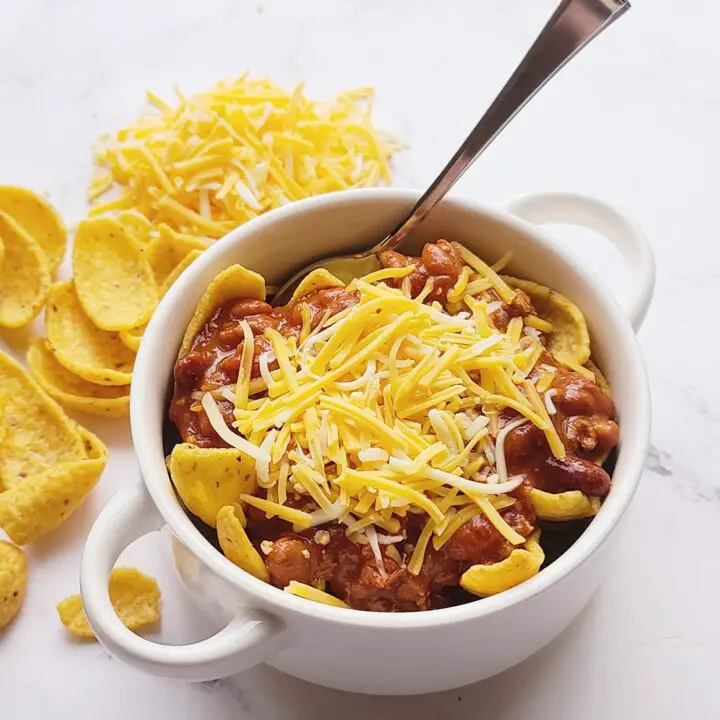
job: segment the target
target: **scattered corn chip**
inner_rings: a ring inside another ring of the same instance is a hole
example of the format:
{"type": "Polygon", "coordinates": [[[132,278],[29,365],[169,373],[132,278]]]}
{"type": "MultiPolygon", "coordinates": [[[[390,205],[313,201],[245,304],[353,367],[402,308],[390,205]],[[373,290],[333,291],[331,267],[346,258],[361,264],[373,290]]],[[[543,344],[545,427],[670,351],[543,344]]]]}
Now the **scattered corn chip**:
{"type": "Polygon", "coordinates": [[[107,218],[85,220],[79,227],[74,240],[73,257],[75,287],[79,301],[86,313],[100,329],[114,331],[136,327],[146,322],[151,315],[158,301],[158,290],[151,267],[141,245],[129,235],[118,221],[107,218]]]}
{"type": "MultiPolygon", "coordinates": [[[[109,582],[109,593],[112,604],[118,616],[125,626],[132,630],[137,630],[157,622],[160,618],[160,608],[161,592],[156,580],[134,568],[122,567],[113,569],[109,582]]],[[[61,621],[72,635],[84,638],[95,638],[86,618],[80,595],[73,595],[58,603],[57,610],[61,621]]]]}
{"type": "Polygon", "coordinates": [[[166,225],[162,225],[159,230],[159,235],[149,242],[145,250],[145,256],[151,267],[158,286],[162,285],[180,263],[193,251],[202,251],[207,249],[207,244],[195,238],[177,233],[166,225]]]}
{"type": "Polygon", "coordinates": [[[165,295],[170,288],[190,265],[201,255],[203,251],[198,249],[190,251],[175,267],[172,271],[163,281],[160,291],[161,299],[165,295]]]}
{"type": "Polygon", "coordinates": [[[50,269],[47,257],[35,239],[27,232],[9,215],[0,210],[0,235],[4,249],[4,258],[0,268],[0,326],[11,328],[21,327],[31,322],[41,311],[46,299],[50,282],[50,269]]]}
{"type": "MultiPolygon", "coordinates": [[[[160,289],[160,297],[162,298],[185,270],[203,253],[200,249],[191,250],[179,263],[164,280],[160,289]]],[[[142,338],[146,329],[147,323],[142,326],[119,332],[120,338],[124,345],[129,349],[135,352],[139,350],[142,338]]]]}
{"type": "Polygon", "coordinates": [[[60,364],[51,351],[48,341],[43,339],[34,339],[31,344],[27,354],[28,366],[37,382],[48,394],[67,408],[105,417],[121,417],[128,415],[129,403],[129,386],[105,386],[89,382],[78,376],[60,364]]]}
{"type": "Polygon", "coordinates": [[[345,283],[323,268],[318,268],[309,273],[300,283],[292,295],[292,300],[296,300],[308,294],[322,289],[336,287],[344,287],[345,283]]]}
{"type": "Polygon", "coordinates": [[[82,460],[57,463],[26,477],[22,483],[17,484],[0,494],[0,526],[15,543],[23,545],[37,540],[56,528],[76,510],[99,480],[107,461],[107,450],[97,437],[78,426],[83,444],[85,456],[82,460]]]}
{"type": "Polygon", "coordinates": [[[39,245],[47,257],[50,270],[55,270],[63,258],[65,252],[67,232],[63,220],[51,204],[39,195],[25,188],[2,186],[0,190],[0,212],[4,212],[15,220],[39,245]]]}
{"type": "Polygon", "coordinates": [[[58,361],[69,370],[87,381],[103,385],[130,385],[135,354],[124,345],[117,333],[104,331],[95,326],[83,310],[77,297],[73,282],[67,281],[51,285],[45,317],[47,336],[51,350],[58,361]]]}
{"type": "Polygon", "coordinates": [[[79,425],[77,425],[78,430],[82,439],[86,457],[89,459],[100,459],[107,460],[108,454],[108,450],[104,443],[94,434],[85,428],[79,425]]]}
{"type": "Polygon", "coordinates": [[[22,366],[8,355],[0,352],[0,407],[2,411],[1,423],[3,428],[3,435],[0,446],[0,488],[10,489],[49,468],[68,462],[82,460],[86,456],[81,435],[76,424],[68,418],[57,403],[48,396],[22,366]]]}
{"type": "Polygon", "coordinates": [[[152,224],[141,213],[136,210],[126,210],[118,213],[118,220],[126,230],[126,232],[142,245],[146,245],[150,240],[150,234],[152,230],[152,224]]]}
{"type": "Polygon", "coordinates": [[[133,352],[137,352],[139,350],[142,338],[146,328],[146,324],[141,326],[127,330],[119,330],[119,336],[121,341],[125,346],[127,348],[133,352]]]}
{"type": "Polygon", "coordinates": [[[24,601],[27,584],[27,562],[24,552],[19,548],[8,542],[0,540],[0,632],[10,623],[18,613],[24,601]]]}
{"type": "Polygon", "coordinates": [[[538,519],[550,521],[570,521],[594,516],[596,511],[590,499],[585,494],[578,490],[555,493],[549,493],[532,487],[529,491],[529,496],[538,519]]]}

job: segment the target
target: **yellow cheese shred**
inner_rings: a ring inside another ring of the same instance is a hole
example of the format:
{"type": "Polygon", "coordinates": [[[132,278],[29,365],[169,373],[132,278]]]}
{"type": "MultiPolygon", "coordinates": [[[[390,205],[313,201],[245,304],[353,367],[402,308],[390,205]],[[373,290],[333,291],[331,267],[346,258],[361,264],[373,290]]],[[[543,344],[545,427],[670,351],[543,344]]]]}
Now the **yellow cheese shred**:
{"type": "Polygon", "coordinates": [[[495,528],[506,540],[514,545],[521,545],[527,540],[508,524],[489,500],[484,497],[473,496],[473,500],[482,510],[490,522],[495,528]]]}
{"type": "Polygon", "coordinates": [[[539,331],[545,333],[551,333],[553,330],[553,325],[549,322],[538,317],[533,315],[525,316],[525,321],[526,325],[539,331]]]}
{"type": "Polygon", "coordinates": [[[420,573],[424,560],[426,550],[435,525],[434,521],[429,519],[423,528],[419,537],[407,566],[408,572],[416,576],[420,573]]]}
{"type": "Polygon", "coordinates": [[[341,608],[349,608],[349,606],[341,600],[328,593],[301,582],[293,580],[284,588],[284,592],[315,602],[341,608]]]}
{"type": "Polygon", "coordinates": [[[399,482],[384,477],[378,473],[370,472],[361,472],[348,469],[336,482],[339,485],[351,483],[357,483],[387,492],[391,495],[406,499],[425,511],[437,522],[442,521],[442,515],[434,504],[423,494],[399,482]]]}
{"type": "Polygon", "coordinates": [[[410,264],[400,268],[386,268],[375,271],[363,277],[363,281],[366,283],[373,283],[383,281],[389,279],[401,279],[409,275],[414,271],[416,266],[414,264],[410,264]]]}
{"type": "Polygon", "coordinates": [[[324,394],[320,399],[320,407],[330,409],[336,416],[347,418],[361,427],[366,429],[383,444],[395,448],[407,449],[407,442],[403,434],[388,426],[367,409],[358,407],[340,398],[335,398],[324,394]]]}
{"type": "Polygon", "coordinates": [[[576,362],[565,353],[556,353],[557,359],[572,370],[579,373],[592,382],[595,382],[595,375],[592,371],[576,362]]]}
{"type": "Polygon", "coordinates": [[[243,345],[241,357],[239,375],[236,387],[235,402],[236,409],[244,409],[248,404],[252,365],[254,353],[254,339],[253,332],[246,319],[239,322],[243,332],[243,345]]]}
{"type": "Polygon", "coordinates": [[[197,236],[218,238],[240,223],[295,199],[335,190],[370,186],[390,179],[389,159],[402,145],[373,128],[368,112],[374,95],[372,88],[343,94],[329,104],[307,99],[302,83],[289,92],[263,79],[251,79],[247,74],[235,80],[218,83],[206,91],[188,98],[179,94],[175,104],[148,91],[147,99],[152,111],[113,135],[100,137],[93,151],[98,170],[88,189],[92,215],[135,207],[154,227],[167,222],[173,230],[197,236]],[[120,194],[116,200],[104,201],[104,196],[111,191],[120,194]]]}
{"type": "Polygon", "coordinates": [[[313,522],[312,516],[308,513],[274,502],[260,498],[247,494],[241,494],[240,499],[252,506],[264,512],[270,517],[276,516],[302,528],[312,527],[313,522]]]}
{"type": "Polygon", "coordinates": [[[298,385],[295,368],[290,361],[287,341],[278,331],[273,328],[269,328],[265,331],[265,335],[270,341],[283,377],[289,389],[294,391],[298,389],[298,385]]]}
{"type": "Polygon", "coordinates": [[[522,384],[533,408],[543,420],[545,424],[544,431],[552,452],[555,457],[560,458],[564,458],[566,454],[565,448],[548,414],[545,404],[541,399],[533,383],[526,379],[522,384]]]}
{"type": "Polygon", "coordinates": [[[495,290],[504,303],[508,304],[512,302],[516,293],[491,267],[466,248],[458,243],[454,242],[451,244],[463,260],[479,274],[489,280],[495,290]]]}
{"type": "Polygon", "coordinates": [[[331,502],[322,490],[320,486],[326,479],[316,471],[311,469],[306,465],[301,463],[294,466],[293,470],[292,479],[299,482],[308,492],[308,493],[322,510],[329,511],[332,506],[331,502]]]}

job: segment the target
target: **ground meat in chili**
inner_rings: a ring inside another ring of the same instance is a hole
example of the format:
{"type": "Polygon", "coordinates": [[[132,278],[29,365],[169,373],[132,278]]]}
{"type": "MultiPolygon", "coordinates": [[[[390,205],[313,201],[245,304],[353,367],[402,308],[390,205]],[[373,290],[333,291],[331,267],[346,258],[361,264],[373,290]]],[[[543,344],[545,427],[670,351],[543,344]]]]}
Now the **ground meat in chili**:
{"type": "Polygon", "coordinates": [[[490,314],[491,319],[496,329],[505,332],[512,317],[523,317],[527,315],[534,314],[535,310],[529,297],[525,292],[516,287],[514,297],[510,303],[504,303],[493,289],[487,290],[481,293],[481,297],[487,300],[489,306],[491,305],[495,307],[490,314]]]}
{"type": "MultiPolygon", "coordinates": [[[[203,447],[226,447],[210,424],[197,398],[193,398],[193,393],[201,393],[237,383],[244,342],[241,321],[247,322],[253,332],[254,344],[251,378],[260,377],[259,359],[262,354],[272,350],[271,342],[262,334],[271,327],[286,337],[299,335],[303,324],[301,306],[307,304],[311,313],[311,328],[315,328],[321,319],[338,313],[360,300],[357,292],[335,287],[317,290],[296,300],[285,306],[274,308],[267,303],[255,299],[234,298],[219,306],[208,321],[197,334],[188,353],[177,361],[174,372],[175,388],[170,407],[170,418],[176,425],[184,441],[203,447]]],[[[219,399],[218,403],[227,423],[233,421],[231,403],[219,399]]],[[[278,368],[275,360],[268,364],[271,370],[278,368]]]]}
{"type": "MultiPolygon", "coordinates": [[[[553,390],[552,401],[556,411],[552,416],[552,421],[562,440],[568,454],[563,458],[553,457],[543,431],[534,424],[527,422],[509,432],[504,443],[509,473],[525,475],[530,485],[548,492],[557,493],[577,489],[589,496],[605,497],[610,490],[610,477],[600,464],[617,444],[619,432],[616,420],[614,402],[596,384],[578,372],[559,370],[554,374],[548,393],[553,390]]],[[[541,359],[541,364],[557,368],[549,354],[545,353],[541,359]]],[[[504,421],[517,418],[517,414],[505,414],[504,421]]]]}
{"type": "MultiPolygon", "coordinates": [[[[371,547],[355,544],[345,534],[344,527],[333,524],[299,533],[278,532],[279,523],[262,520],[252,523],[253,512],[249,524],[249,532],[254,544],[263,550],[272,584],[282,588],[292,580],[323,588],[327,585],[335,595],[356,609],[376,611],[407,611],[424,610],[446,605],[442,593],[445,588],[457,586],[463,572],[473,565],[499,562],[509,556],[512,547],[485,517],[480,513],[460,527],[445,546],[435,551],[431,544],[426,553],[422,569],[417,576],[410,573],[406,567],[422,526],[411,517],[404,526],[407,536],[400,563],[388,555],[385,547],[381,548],[385,574],[381,573],[371,547]]],[[[535,528],[535,516],[530,503],[522,493],[512,506],[502,510],[501,514],[511,527],[527,538],[535,528]]]]}

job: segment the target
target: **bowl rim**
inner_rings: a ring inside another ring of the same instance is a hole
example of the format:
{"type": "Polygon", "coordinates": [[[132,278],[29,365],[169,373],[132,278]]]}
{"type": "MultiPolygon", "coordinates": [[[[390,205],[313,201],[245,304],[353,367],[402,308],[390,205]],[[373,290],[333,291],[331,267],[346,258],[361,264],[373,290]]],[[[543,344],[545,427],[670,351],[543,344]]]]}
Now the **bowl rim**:
{"type": "Polygon", "coordinates": [[[176,499],[165,463],[162,445],[151,442],[152,433],[145,432],[146,414],[143,399],[156,390],[150,378],[157,347],[166,342],[165,329],[175,307],[181,304],[186,291],[197,284],[203,269],[219,255],[241,244],[249,236],[261,233],[268,227],[295,215],[319,212],[330,206],[345,204],[372,204],[386,200],[410,205],[418,199],[420,190],[398,188],[374,188],[342,191],[298,201],[260,216],[228,233],[198,258],[162,299],[148,326],[136,360],[130,404],[131,435],[144,484],[162,518],[183,545],[215,574],[256,601],[259,607],[284,618],[290,613],[339,625],[404,630],[421,627],[442,626],[492,615],[522,603],[554,586],[583,564],[603,545],[624,514],[638,486],[649,445],[650,423],[650,396],[646,370],[635,334],[611,291],[585,267],[583,262],[540,228],[503,211],[454,195],[443,200],[443,204],[459,211],[468,211],[501,224],[530,238],[571,266],[579,282],[589,285],[600,302],[602,313],[613,325],[617,344],[627,356],[625,371],[632,374],[631,383],[637,419],[633,433],[635,442],[623,444],[614,475],[620,470],[627,476],[609,495],[598,514],[578,539],[555,561],[531,579],[499,594],[453,607],[408,613],[388,613],[348,610],[318,603],[294,596],[256,578],[233,564],[208,541],[193,524],[176,499]]]}

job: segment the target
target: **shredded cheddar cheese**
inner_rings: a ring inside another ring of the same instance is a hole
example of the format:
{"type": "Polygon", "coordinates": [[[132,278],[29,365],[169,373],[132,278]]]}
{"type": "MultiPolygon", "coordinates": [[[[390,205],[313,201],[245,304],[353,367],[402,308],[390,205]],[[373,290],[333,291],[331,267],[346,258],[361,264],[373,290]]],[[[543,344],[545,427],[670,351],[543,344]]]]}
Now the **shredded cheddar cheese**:
{"type": "Polygon", "coordinates": [[[370,120],[374,92],[371,87],[342,93],[333,102],[323,103],[306,99],[302,83],[289,93],[266,80],[254,80],[245,75],[233,81],[219,82],[207,91],[188,98],[177,92],[177,103],[165,102],[152,93],[146,95],[154,113],[141,116],[136,122],[112,135],[99,138],[93,153],[98,169],[87,191],[92,216],[132,209],[150,222],[154,232],[164,224],[178,232],[210,239],[219,238],[238,225],[266,211],[309,196],[355,187],[368,187],[390,181],[389,159],[401,144],[376,130],[370,120]]]}
{"type": "MultiPolygon", "coordinates": [[[[504,520],[502,512],[517,501],[509,494],[525,481],[523,476],[509,473],[504,444],[511,431],[530,423],[542,431],[554,456],[563,457],[565,448],[553,424],[555,390],[549,389],[550,366],[535,367],[546,349],[538,333],[547,331],[549,323],[535,316],[513,317],[504,330],[495,325],[493,304],[470,294],[479,286],[511,301],[514,293],[492,268],[459,246],[455,246],[466,263],[453,289],[460,309],[451,315],[438,303],[426,304],[385,283],[408,278],[408,267],[383,269],[352,281],[350,288],[358,293],[360,301],[333,317],[324,316],[312,330],[306,311],[299,339],[287,338],[271,328],[264,333],[272,348],[259,359],[261,379],[268,393],[254,398],[243,351],[239,380],[233,391],[235,423],[226,421],[209,392],[201,400],[212,426],[226,442],[254,458],[259,484],[268,491],[266,500],[243,494],[241,500],[272,517],[280,517],[301,530],[336,520],[345,524],[348,537],[369,545],[383,575],[382,546],[404,541],[402,520],[410,513],[425,516],[425,524],[414,547],[404,552],[408,571],[419,575],[431,539],[436,551],[443,547],[464,523],[481,514],[511,545],[520,546],[527,540],[504,520]],[[277,361],[278,369],[270,372],[269,361],[277,361]]],[[[253,344],[251,331],[243,326],[246,347],[253,344]]]]}

